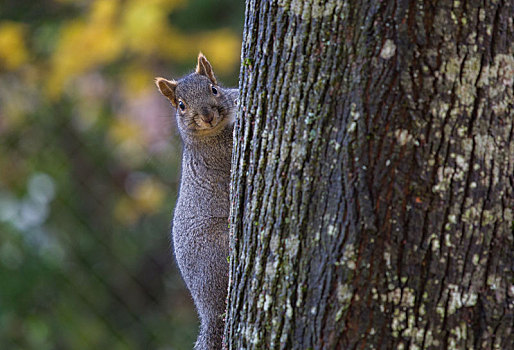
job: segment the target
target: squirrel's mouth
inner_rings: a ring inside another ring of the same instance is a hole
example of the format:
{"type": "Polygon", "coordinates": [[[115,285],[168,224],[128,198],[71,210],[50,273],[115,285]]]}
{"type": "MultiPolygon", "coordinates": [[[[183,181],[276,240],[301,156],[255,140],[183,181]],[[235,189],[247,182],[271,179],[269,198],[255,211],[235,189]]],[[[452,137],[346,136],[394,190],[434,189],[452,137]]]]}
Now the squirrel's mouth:
{"type": "Polygon", "coordinates": [[[195,115],[187,130],[188,133],[198,136],[214,136],[216,135],[229,125],[233,123],[234,118],[229,115],[216,111],[213,117],[210,121],[202,119],[202,115],[195,115]]]}
{"type": "Polygon", "coordinates": [[[203,135],[201,136],[215,135],[231,123],[231,118],[227,118],[225,114],[220,112],[217,108],[213,108],[210,115],[201,114],[197,114],[194,118],[194,122],[196,126],[193,132],[198,136],[203,135]]]}
{"type": "Polygon", "coordinates": [[[223,118],[221,114],[220,114],[218,110],[213,108],[208,114],[206,113],[197,116],[195,119],[197,125],[199,130],[207,130],[215,128],[222,120],[223,118]]]}

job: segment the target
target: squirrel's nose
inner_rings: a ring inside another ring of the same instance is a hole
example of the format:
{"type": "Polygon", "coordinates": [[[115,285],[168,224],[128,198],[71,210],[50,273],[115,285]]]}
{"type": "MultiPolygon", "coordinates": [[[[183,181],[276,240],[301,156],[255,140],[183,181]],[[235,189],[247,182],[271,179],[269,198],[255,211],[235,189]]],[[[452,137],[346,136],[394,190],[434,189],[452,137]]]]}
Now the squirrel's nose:
{"type": "Polygon", "coordinates": [[[208,123],[211,123],[213,119],[213,114],[212,112],[208,114],[204,114],[202,117],[203,120],[208,123]]]}
{"type": "Polygon", "coordinates": [[[202,111],[202,118],[206,123],[210,123],[212,122],[214,118],[214,114],[212,110],[210,109],[204,108],[202,111]]]}

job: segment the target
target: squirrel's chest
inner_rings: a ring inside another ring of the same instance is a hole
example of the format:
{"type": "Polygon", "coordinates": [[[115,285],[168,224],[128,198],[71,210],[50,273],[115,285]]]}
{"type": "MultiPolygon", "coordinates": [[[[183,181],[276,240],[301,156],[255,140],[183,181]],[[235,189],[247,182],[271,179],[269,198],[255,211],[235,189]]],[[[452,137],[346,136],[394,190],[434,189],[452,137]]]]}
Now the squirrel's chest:
{"type": "Polygon", "coordinates": [[[176,210],[180,210],[183,215],[194,217],[228,217],[229,213],[229,195],[230,169],[227,170],[227,165],[213,163],[205,164],[195,159],[182,163],[182,174],[176,210]]]}
{"type": "Polygon", "coordinates": [[[182,170],[180,193],[187,192],[191,192],[192,196],[198,197],[198,201],[205,199],[222,197],[226,195],[228,197],[229,193],[230,173],[220,170],[201,171],[193,166],[187,166],[182,170]]]}

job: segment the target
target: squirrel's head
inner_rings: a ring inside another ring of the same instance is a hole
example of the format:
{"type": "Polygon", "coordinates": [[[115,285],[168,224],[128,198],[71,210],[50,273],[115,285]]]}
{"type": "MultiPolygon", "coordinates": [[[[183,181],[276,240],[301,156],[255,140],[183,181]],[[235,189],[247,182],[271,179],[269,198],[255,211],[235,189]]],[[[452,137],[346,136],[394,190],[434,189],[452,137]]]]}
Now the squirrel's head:
{"type": "Polygon", "coordinates": [[[232,123],[232,119],[234,104],[229,95],[225,93],[225,90],[218,85],[210,63],[201,52],[198,57],[198,63],[195,71],[179,80],[178,81],[161,78],[156,78],[155,82],[160,91],[171,103],[176,109],[177,124],[181,132],[190,135],[205,136],[216,135],[228,125],[232,123]]]}

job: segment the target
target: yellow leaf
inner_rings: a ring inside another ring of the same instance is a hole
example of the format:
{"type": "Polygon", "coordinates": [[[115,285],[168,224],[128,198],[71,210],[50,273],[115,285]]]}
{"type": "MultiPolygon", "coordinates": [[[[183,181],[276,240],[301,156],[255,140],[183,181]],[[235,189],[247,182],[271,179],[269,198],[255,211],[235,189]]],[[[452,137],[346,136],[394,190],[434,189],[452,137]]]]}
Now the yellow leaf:
{"type": "Polygon", "coordinates": [[[164,201],[164,193],[165,193],[163,185],[156,180],[150,177],[145,178],[135,186],[133,196],[137,204],[137,206],[142,212],[147,213],[154,213],[158,211],[164,201]]]}
{"type": "Polygon", "coordinates": [[[119,9],[119,1],[111,0],[102,0],[93,2],[88,21],[74,20],[67,24],[63,29],[57,48],[51,58],[51,66],[50,75],[47,83],[48,93],[50,97],[55,98],[59,96],[66,83],[76,76],[86,71],[99,64],[104,64],[112,61],[117,58],[122,53],[123,46],[118,29],[115,22],[116,16],[119,9]]]}
{"type": "Polygon", "coordinates": [[[127,117],[119,117],[113,121],[110,127],[108,137],[114,144],[114,150],[119,160],[131,167],[137,167],[143,162],[146,155],[145,145],[147,144],[146,135],[141,125],[134,120],[127,117]]]}
{"type": "Polygon", "coordinates": [[[148,55],[156,51],[158,42],[154,39],[165,35],[167,26],[166,19],[168,14],[158,3],[150,1],[130,1],[127,5],[124,10],[121,27],[128,47],[134,51],[146,55],[148,55]]]}
{"type": "Polygon", "coordinates": [[[24,64],[28,59],[28,52],[24,41],[25,29],[23,24],[9,21],[0,22],[0,67],[3,66],[8,70],[12,70],[17,68],[24,64]]]}
{"type": "Polygon", "coordinates": [[[126,224],[127,226],[132,225],[138,220],[140,216],[134,202],[130,198],[125,196],[120,199],[116,204],[114,210],[114,215],[117,220],[122,223],[126,224]]]}
{"type": "Polygon", "coordinates": [[[141,126],[135,122],[127,118],[119,118],[114,120],[110,127],[109,134],[110,138],[116,143],[122,143],[127,141],[140,143],[140,144],[144,143],[144,134],[141,129],[141,126]]]}
{"type": "Polygon", "coordinates": [[[223,29],[209,32],[201,36],[198,41],[199,50],[203,52],[213,66],[215,72],[227,73],[233,70],[238,64],[240,59],[241,41],[242,39],[232,31],[228,29],[223,29]]]}
{"type": "Polygon", "coordinates": [[[142,67],[134,65],[130,65],[124,70],[123,75],[124,87],[129,95],[135,95],[154,87],[147,82],[152,81],[154,74],[148,70],[142,67]]]}

